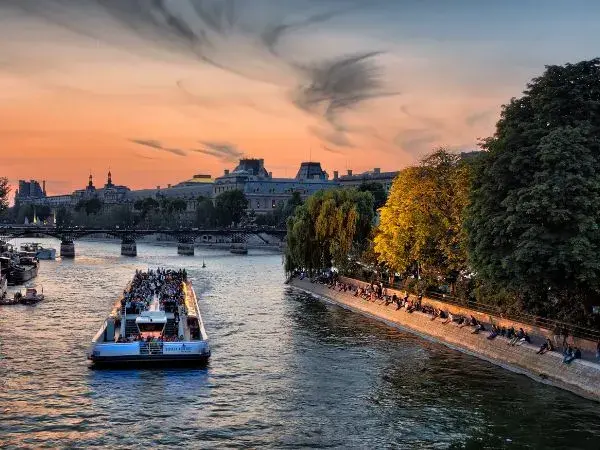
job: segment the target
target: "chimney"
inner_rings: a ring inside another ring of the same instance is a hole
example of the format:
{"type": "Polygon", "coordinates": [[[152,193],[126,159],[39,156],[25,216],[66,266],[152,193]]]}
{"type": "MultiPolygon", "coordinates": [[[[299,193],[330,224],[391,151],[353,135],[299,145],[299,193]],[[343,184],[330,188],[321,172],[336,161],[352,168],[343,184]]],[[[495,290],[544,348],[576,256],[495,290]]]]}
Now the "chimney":
{"type": "Polygon", "coordinates": [[[171,184],[169,184],[168,183],[167,188],[171,188],[171,184]]]}
{"type": "Polygon", "coordinates": [[[159,190],[160,190],[160,185],[157,185],[156,189],[159,190]]]}
{"type": "Polygon", "coordinates": [[[269,177],[269,178],[273,178],[273,173],[271,172],[268,173],[269,177]]]}
{"type": "Polygon", "coordinates": [[[336,180],[338,179],[339,174],[337,170],[333,172],[333,179],[336,180]]]}
{"type": "Polygon", "coordinates": [[[353,171],[350,169],[347,170],[347,175],[350,176],[352,176],[353,171]]]}
{"type": "Polygon", "coordinates": [[[229,169],[225,169],[224,171],[224,175],[229,175],[229,169]]]}
{"type": "Polygon", "coordinates": [[[374,174],[380,174],[381,170],[380,168],[374,168],[374,174]]]}
{"type": "Polygon", "coordinates": [[[43,180],[42,185],[42,190],[45,196],[46,192],[46,180],[43,180]]]}

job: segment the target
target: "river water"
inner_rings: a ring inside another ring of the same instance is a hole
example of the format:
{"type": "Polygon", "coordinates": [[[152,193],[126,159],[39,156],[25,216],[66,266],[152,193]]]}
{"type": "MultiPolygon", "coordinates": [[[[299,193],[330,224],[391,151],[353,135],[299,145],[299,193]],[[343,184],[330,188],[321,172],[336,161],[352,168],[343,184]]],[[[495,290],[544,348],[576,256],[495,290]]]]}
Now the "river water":
{"type": "MultiPolygon", "coordinates": [[[[0,447],[15,448],[64,447],[132,448],[136,447],[259,448],[600,448],[600,405],[405,333],[318,300],[284,285],[281,255],[252,249],[248,256],[234,256],[224,250],[196,249],[196,257],[178,257],[174,245],[138,244],[138,258],[121,257],[119,243],[77,241],[75,260],[42,261],[37,284],[43,284],[46,300],[35,306],[0,306],[0,447]],[[213,349],[208,369],[146,370],[91,370],[85,356],[89,343],[135,269],[157,267],[186,268],[200,298],[203,316],[213,349]]],[[[46,240],[48,244],[58,247],[58,241],[46,240]]]]}

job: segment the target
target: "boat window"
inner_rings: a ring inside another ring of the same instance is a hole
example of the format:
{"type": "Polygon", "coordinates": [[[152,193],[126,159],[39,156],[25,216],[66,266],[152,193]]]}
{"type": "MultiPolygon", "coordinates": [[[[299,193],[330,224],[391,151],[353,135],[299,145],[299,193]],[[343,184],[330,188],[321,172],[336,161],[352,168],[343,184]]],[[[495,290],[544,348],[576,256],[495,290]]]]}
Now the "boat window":
{"type": "Polygon", "coordinates": [[[163,330],[164,324],[162,323],[138,323],[138,325],[139,331],[143,333],[148,332],[160,332],[163,330]]]}

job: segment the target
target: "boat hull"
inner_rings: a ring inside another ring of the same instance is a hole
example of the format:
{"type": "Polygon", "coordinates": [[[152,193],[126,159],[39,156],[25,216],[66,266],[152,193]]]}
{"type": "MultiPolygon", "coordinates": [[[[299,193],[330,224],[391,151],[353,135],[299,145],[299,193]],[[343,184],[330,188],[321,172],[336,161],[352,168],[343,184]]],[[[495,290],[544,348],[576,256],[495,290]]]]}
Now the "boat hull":
{"type": "Polygon", "coordinates": [[[32,266],[24,266],[23,270],[18,270],[12,269],[8,274],[8,285],[13,285],[22,284],[28,281],[37,276],[38,272],[38,268],[37,264],[32,266]]]}
{"type": "Polygon", "coordinates": [[[210,353],[202,355],[180,355],[176,356],[170,355],[154,355],[150,356],[142,355],[130,355],[103,357],[89,357],[92,362],[92,367],[97,368],[120,367],[125,367],[129,368],[133,366],[138,367],[156,367],[167,366],[171,367],[178,366],[195,366],[200,367],[208,365],[210,353]]]}

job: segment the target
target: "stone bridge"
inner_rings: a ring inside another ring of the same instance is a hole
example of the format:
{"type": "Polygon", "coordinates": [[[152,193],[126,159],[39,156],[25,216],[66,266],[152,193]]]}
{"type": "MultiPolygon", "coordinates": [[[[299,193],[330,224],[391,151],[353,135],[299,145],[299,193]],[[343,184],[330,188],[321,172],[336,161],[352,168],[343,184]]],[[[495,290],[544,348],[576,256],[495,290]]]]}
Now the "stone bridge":
{"type": "Polygon", "coordinates": [[[94,235],[109,235],[121,240],[121,255],[126,256],[137,256],[137,238],[153,235],[167,235],[173,237],[177,242],[178,255],[193,255],[196,240],[204,236],[214,236],[227,238],[231,243],[246,243],[249,236],[255,235],[261,240],[267,243],[262,235],[269,235],[283,240],[287,230],[270,227],[207,228],[185,228],[173,229],[161,228],[151,229],[123,228],[117,227],[113,228],[71,227],[36,226],[0,226],[0,238],[8,239],[32,236],[43,236],[52,237],[60,240],[60,256],[65,257],[75,257],[75,241],[84,237],[94,235]]]}

